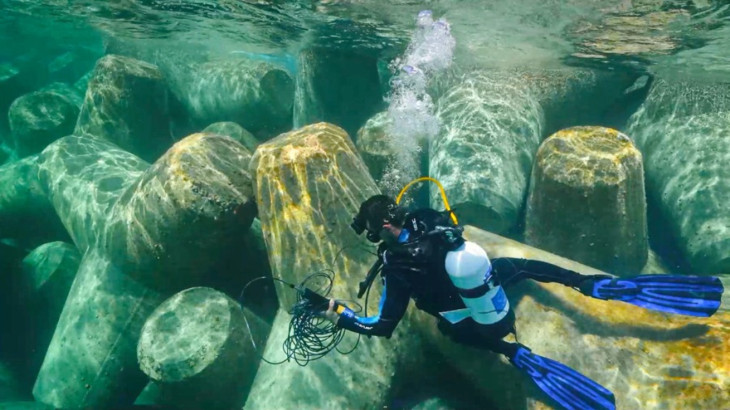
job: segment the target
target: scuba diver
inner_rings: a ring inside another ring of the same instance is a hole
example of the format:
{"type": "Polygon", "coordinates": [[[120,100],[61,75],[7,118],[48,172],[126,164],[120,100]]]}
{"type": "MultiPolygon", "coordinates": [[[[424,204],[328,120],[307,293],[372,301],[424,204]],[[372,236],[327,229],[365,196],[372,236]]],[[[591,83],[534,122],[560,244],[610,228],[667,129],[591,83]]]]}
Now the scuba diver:
{"type": "Polygon", "coordinates": [[[666,275],[655,274],[621,278],[604,275],[583,275],[542,261],[502,257],[490,260],[482,247],[461,237],[462,230],[441,189],[447,211],[440,212],[428,207],[409,212],[389,196],[375,195],[363,202],[351,225],[358,235],[367,230],[367,240],[379,244],[377,260],[367,279],[370,283],[361,283],[359,298],[380,271],[383,287],[378,314],[368,317],[359,317],[348,307],[332,299],[328,299],[327,310],[318,313],[337,326],[360,334],[390,338],[413,297],[417,307],[437,318],[440,331],[456,342],[505,355],[514,366],[523,371],[553,400],[568,409],[615,409],[615,399],[612,392],[578,372],[556,361],[534,354],[527,346],[502,340],[511,333],[516,333],[515,316],[502,286],[527,278],[543,282],[561,283],[593,298],[617,300],[658,311],[705,317],[712,315],[719,307],[723,286],[717,277],[666,275]]]}

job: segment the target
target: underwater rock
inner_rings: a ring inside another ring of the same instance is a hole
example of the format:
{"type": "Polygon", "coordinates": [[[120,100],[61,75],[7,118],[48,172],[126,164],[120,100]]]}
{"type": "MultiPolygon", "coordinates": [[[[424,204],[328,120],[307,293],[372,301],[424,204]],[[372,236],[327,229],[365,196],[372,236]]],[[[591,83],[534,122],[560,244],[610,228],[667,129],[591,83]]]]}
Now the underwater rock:
{"type": "Polygon", "coordinates": [[[648,242],[643,167],[641,154],[627,136],[613,129],[600,127],[572,127],[555,133],[543,142],[538,150],[532,172],[525,219],[525,243],[618,275],[636,275],[647,262],[648,242]]]}
{"type": "Polygon", "coordinates": [[[48,76],[47,70],[32,57],[30,56],[24,56],[14,61],[0,63],[0,129],[7,127],[8,118],[6,114],[9,107],[14,100],[23,95],[36,90],[46,83],[48,76]]]}
{"type": "Polygon", "coordinates": [[[80,110],[71,100],[60,94],[53,92],[34,92],[20,97],[11,104],[8,115],[10,128],[14,142],[15,148],[18,156],[23,157],[41,152],[44,148],[57,139],[72,134],[80,110]]]}
{"type": "Polygon", "coordinates": [[[387,112],[380,112],[368,120],[357,133],[357,138],[355,143],[359,153],[362,157],[369,170],[372,177],[376,182],[380,181],[384,175],[389,162],[392,160],[393,155],[388,137],[387,130],[388,125],[393,122],[389,117],[387,112]]]}
{"type": "Polygon", "coordinates": [[[81,255],[76,247],[67,243],[58,241],[42,245],[34,249],[23,259],[21,264],[22,278],[21,297],[23,301],[23,314],[28,316],[26,340],[25,364],[30,374],[36,374],[42,362],[72,284],[80,265],[81,255]]]}
{"type": "Polygon", "coordinates": [[[75,82],[73,83],[73,87],[84,96],[85,95],[88,88],[88,85],[94,73],[93,69],[84,75],[75,82]]]}
{"type": "MultiPolygon", "coordinates": [[[[591,298],[563,285],[525,281],[505,289],[517,315],[516,329],[519,342],[533,349],[535,353],[562,362],[615,392],[617,408],[646,408],[646,402],[657,408],[723,408],[730,400],[730,362],[725,353],[730,343],[730,314],[719,311],[711,318],[699,318],[655,312],[618,301],[608,301],[591,298]]],[[[440,335],[434,323],[430,329],[424,329],[427,337],[433,338],[439,349],[452,365],[503,408],[524,408],[527,396],[529,409],[545,409],[545,397],[530,380],[507,362],[506,358],[455,344],[440,335]]],[[[583,274],[598,274],[603,272],[570,260],[467,225],[464,236],[483,247],[491,258],[516,257],[546,261],[583,274]]]]}
{"type": "Polygon", "coordinates": [[[162,303],[147,319],[139,339],[137,354],[140,367],[157,385],[164,399],[156,403],[175,407],[222,409],[240,408],[254,377],[258,361],[250,341],[241,306],[229,297],[211,288],[195,287],[176,294],[162,303]]]}
{"type": "Polygon", "coordinates": [[[244,233],[254,216],[255,206],[250,198],[252,189],[247,170],[249,155],[246,149],[229,137],[206,134],[195,134],[178,142],[152,166],[108,142],[92,136],[72,136],[61,139],[44,151],[40,174],[57,212],[63,219],[76,244],[85,253],[34,387],[34,397],[41,402],[63,408],[106,408],[113,405],[133,403],[148,381],[136,364],[136,345],[144,322],[152,311],[167,297],[199,279],[201,275],[214,267],[217,254],[228,246],[229,238],[244,233]]]}
{"type": "MultiPolygon", "coordinates": [[[[404,170],[417,173],[417,175],[397,175],[409,180],[402,180],[394,181],[390,179],[394,176],[386,175],[395,167],[407,164],[408,159],[400,157],[398,144],[404,143],[388,132],[393,122],[387,111],[377,114],[368,120],[357,133],[356,146],[376,183],[384,193],[395,196],[413,177],[428,174],[428,140],[424,138],[417,141],[420,150],[416,153],[417,157],[414,165],[420,169],[412,169],[404,170]]],[[[428,203],[428,185],[409,189],[409,196],[417,198],[419,202],[428,203]]]]}
{"type": "MultiPolygon", "coordinates": [[[[291,283],[299,283],[312,274],[330,268],[335,274],[331,295],[344,299],[355,293],[359,282],[375,260],[363,238],[357,236],[349,226],[362,201],[379,192],[344,129],[331,124],[317,123],[279,136],[259,146],[251,162],[251,169],[256,178],[256,198],[273,274],[291,283]]],[[[401,339],[397,342],[381,338],[363,339],[352,353],[345,356],[334,351],[324,358],[300,367],[294,360],[278,365],[261,364],[245,406],[250,409],[297,408],[378,408],[384,405],[396,371],[403,361],[419,357],[416,337],[407,336],[409,318],[405,318],[393,337],[401,339]]],[[[296,294],[287,287],[277,284],[277,291],[281,307],[275,319],[263,356],[270,361],[282,361],[282,343],[287,336],[291,317],[287,310],[296,300],[296,294]]],[[[345,335],[340,350],[347,351],[357,340],[357,335],[345,335]]],[[[315,288],[326,284],[316,280],[308,285],[315,288]]],[[[377,302],[374,293],[369,301],[377,302]]],[[[372,302],[370,309],[378,309],[372,302]]]]}
{"type": "Polygon", "coordinates": [[[222,135],[230,137],[237,141],[247,148],[252,153],[254,152],[259,142],[252,134],[239,125],[233,122],[219,122],[210,125],[203,130],[202,133],[208,133],[222,135]]]}
{"type": "Polygon", "coordinates": [[[46,242],[68,238],[66,231],[45,193],[44,189],[38,178],[38,156],[34,155],[17,161],[13,161],[0,166],[0,237],[15,239],[30,247],[34,247],[46,242]]]}
{"type": "MultiPolygon", "coordinates": [[[[430,143],[430,175],[440,181],[449,195],[449,203],[459,211],[461,221],[498,233],[508,233],[516,228],[526,194],[533,158],[543,137],[564,127],[585,123],[602,124],[606,111],[617,105],[621,106],[626,98],[622,91],[632,84],[638,75],[605,73],[584,69],[547,69],[534,71],[522,70],[488,72],[474,71],[453,74],[438,87],[447,89],[437,102],[437,115],[441,123],[441,131],[430,143]]],[[[432,207],[444,208],[436,186],[431,186],[432,207]]]]}
{"type": "MultiPolygon", "coordinates": [[[[279,305],[273,281],[271,279],[272,274],[260,221],[255,217],[249,229],[242,235],[227,238],[230,250],[220,258],[220,263],[205,276],[199,285],[216,289],[239,301],[245,300],[246,308],[250,310],[270,327],[279,305]],[[248,278],[260,278],[246,287],[248,283],[242,281],[242,272],[248,278]]],[[[267,335],[269,330],[265,330],[267,335]]]]}
{"type": "Polygon", "coordinates": [[[296,92],[294,100],[294,129],[322,121],[334,124],[346,130],[349,135],[355,136],[359,128],[373,115],[384,108],[376,59],[371,57],[340,50],[319,48],[315,47],[304,50],[299,55],[298,73],[296,81],[296,92]]]}
{"type": "Polygon", "coordinates": [[[107,222],[112,208],[122,193],[142,175],[150,165],[138,157],[103,139],[91,136],[71,135],[52,143],[40,156],[38,173],[43,189],[60,219],[80,252],[84,253],[90,246],[97,242],[99,236],[107,222]]]}
{"type": "Polygon", "coordinates": [[[74,83],[87,72],[92,69],[97,61],[101,57],[101,53],[82,47],[76,47],[59,55],[49,62],[48,67],[49,77],[51,81],[74,83]]]}
{"type": "MultiPolygon", "coordinates": [[[[361,202],[376,194],[377,190],[351,140],[343,129],[333,124],[317,123],[283,134],[259,146],[251,161],[250,169],[255,178],[255,196],[273,274],[292,283],[298,283],[309,273],[329,267],[344,274],[345,269],[334,269],[344,266],[344,260],[334,260],[339,250],[344,247],[340,257],[354,259],[351,263],[368,263],[372,256],[363,250],[349,249],[363,241],[354,234],[350,226],[352,218],[357,212],[361,202]],[[285,249],[297,258],[281,253],[285,249]]],[[[290,306],[296,301],[295,296],[286,288],[277,286],[281,306],[290,306]]]]}
{"type": "Polygon", "coordinates": [[[259,140],[263,141],[291,128],[294,93],[294,82],[287,72],[271,64],[238,58],[218,61],[210,61],[199,64],[187,64],[170,74],[175,91],[195,122],[203,126],[217,122],[235,122],[255,135],[259,140]]]}
{"type": "Polygon", "coordinates": [[[60,82],[54,82],[40,89],[39,91],[44,92],[52,92],[60,95],[64,97],[74,104],[79,110],[82,107],[84,99],[84,91],[80,91],[75,87],[66,83],[60,82]]]}
{"type": "Polygon", "coordinates": [[[157,67],[151,64],[126,57],[114,55],[106,55],[98,61],[88,85],[84,103],[81,109],[74,133],[79,135],[87,133],[110,141],[147,161],[154,161],[171,146],[174,139],[171,127],[171,110],[173,98],[163,75],[157,67]]]}
{"type": "MultiPolygon", "coordinates": [[[[533,157],[539,145],[545,124],[543,109],[524,83],[515,82],[512,78],[502,78],[480,73],[464,77],[462,82],[449,90],[438,101],[437,115],[442,124],[442,131],[430,142],[430,175],[441,182],[449,197],[450,205],[458,211],[460,221],[465,224],[471,224],[499,233],[506,232],[516,225],[525,194],[533,157]]],[[[431,189],[432,207],[443,210],[443,203],[435,185],[431,189]]]]}
{"type": "Polygon", "coordinates": [[[96,247],[92,247],[84,255],[34,386],[33,395],[37,401],[59,408],[107,408],[132,403],[147,382],[145,375],[136,364],[136,348],[141,330],[147,317],[167,296],[145,286],[113,265],[96,247]]]}
{"type": "Polygon", "coordinates": [[[226,249],[225,244],[233,237],[244,235],[256,215],[256,205],[253,198],[253,181],[248,169],[251,156],[245,147],[229,137],[211,134],[193,134],[176,143],[123,193],[106,215],[106,226],[100,246],[122,270],[151,287],[176,291],[195,285],[226,249]]]}
{"type": "Polygon", "coordinates": [[[663,216],[677,239],[679,247],[695,274],[712,274],[730,271],[730,209],[727,205],[730,201],[730,169],[725,165],[730,155],[730,142],[725,137],[730,131],[730,88],[727,84],[672,82],[658,80],[653,85],[645,102],[632,118],[628,131],[644,155],[647,194],[656,200],[663,216]]]}
{"type": "MultiPolygon", "coordinates": [[[[186,404],[181,400],[184,396],[178,397],[174,383],[169,388],[165,388],[162,383],[158,383],[154,381],[150,381],[134,402],[135,405],[144,406],[150,406],[180,408],[185,408],[186,404]]],[[[247,331],[243,341],[244,345],[250,346],[249,350],[255,348],[261,350],[265,347],[273,319],[268,321],[263,319],[257,314],[251,311],[249,307],[257,308],[256,302],[252,304],[248,301],[244,301],[247,306],[243,310],[246,320],[245,324],[247,331]]],[[[244,397],[247,396],[251,386],[251,382],[260,362],[260,351],[256,351],[251,353],[248,357],[249,362],[247,366],[253,365],[255,367],[252,371],[251,379],[245,384],[240,387],[241,391],[231,392],[231,394],[244,397]]]]}

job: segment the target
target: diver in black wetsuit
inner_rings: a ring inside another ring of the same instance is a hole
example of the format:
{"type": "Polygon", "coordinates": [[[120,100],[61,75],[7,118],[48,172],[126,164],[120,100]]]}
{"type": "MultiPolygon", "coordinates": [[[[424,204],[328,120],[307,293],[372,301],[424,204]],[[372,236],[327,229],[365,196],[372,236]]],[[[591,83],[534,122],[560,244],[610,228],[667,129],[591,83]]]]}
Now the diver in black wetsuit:
{"type": "Polygon", "coordinates": [[[499,284],[529,278],[545,282],[557,282],[577,289],[582,282],[592,278],[540,261],[511,258],[501,258],[491,261],[491,277],[486,290],[494,289],[503,300],[478,323],[471,316],[452,324],[442,313],[465,308],[465,304],[447,272],[444,261],[448,252],[459,249],[465,242],[461,235],[461,229],[452,223],[447,212],[441,212],[431,209],[420,209],[408,214],[389,197],[378,194],[362,204],[360,211],[355,218],[355,223],[368,230],[370,240],[383,239],[377,253],[383,262],[382,274],[383,290],[377,315],[369,317],[358,317],[350,309],[342,308],[336,322],[338,326],[362,334],[389,337],[404,314],[412,297],[418,308],[438,318],[440,330],[457,342],[476,347],[485,348],[512,358],[520,345],[502,340],[507,334],[515,332],[515,316],[499,284]]]}
{"type": "Polygon", "coordinates": [[[439,330],[456,342],[493,351],[505,355],[513,365],[524,372],[550,397],[565,408],[592,409],[615,409],[615,398],[611,392],[587,377],[560,363],[533,353],[524,345],[503,340],[505,336],[515,332],[515,317],[501,285],[527,278],[543,282],[561,283],[594,298],[618,300],[658,311],[706,317],[712,315],[719,307],[724,288],[718,278],[677,275],[641,275],[629,278],[616,278],[606,275],[584,275],[541,261],[513,258],[500,258],[490,261],[483,248],[461,237],[462,228],[451,222],[450,217],[456,222],[451,211],[439,212],[432,209],[421,209],[409,213],[388,196],[376,195],[363,202],[351,226],[359,234],[366,230],[368,241],[379,243],[378,258],[382,265],[383,288],[378,314],[370,317],[359,317],[349,308],[330,299],[328,310],[321,315],[340,327],[360,334],[390,337],[406,311],[410,298],[414,299],[417,307],[437,318],[439,330]]]}

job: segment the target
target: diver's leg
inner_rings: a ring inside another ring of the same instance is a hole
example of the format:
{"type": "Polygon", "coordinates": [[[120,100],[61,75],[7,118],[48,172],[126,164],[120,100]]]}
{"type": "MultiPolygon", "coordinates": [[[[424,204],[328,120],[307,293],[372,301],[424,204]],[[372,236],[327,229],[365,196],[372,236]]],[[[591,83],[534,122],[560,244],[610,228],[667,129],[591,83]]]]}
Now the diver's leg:
{"type": "Polygon", "coordinates": [[[611,392],[592,380],[563,364],[548,358],[533,354],[529,348],[521,344],[508,342],[502,339],[507,333],[514,331],[514,316],[509,320],[497,322],[493,325],[480,325],[469,318],[456,324],[451,324],[445,320],[439,321],[439,329],[454,341],[468,346],[488,350],[506,356],[512,365],[526,374],[544,392],[553,400],[566,409],[615,410],[615,398],[611,392]]]}
{"type": "Polygon", "coordinates": [[[524,279],[530,279],[546,283],[559,283],[571,287],[579,289],[585,284],[587,279],[591,279],[590,282],[600,279],[611,278],[611,276],[605,275],[582,275],[578,273],[544,261],[516,258],[508,258],[495,258],[492,262],[493,271],[498,278],[500,283],[505,287],[524,279]]]}
{"type": "Polygon", "coordinates": [[[445,320],[440,320],[438,324],[439,330],[454,342],[481,349],[489,350],[496,353],[502,354],[511,359],[516,353],[520,345],[516,343],[510,343],[503,340],[504,337],[511,333],[515,333],[515,317],[514,313],[511,309],[504,318],[494,324],[486,325],[477,324],[470,318],[456,324],[452,324],[445,320]]]}

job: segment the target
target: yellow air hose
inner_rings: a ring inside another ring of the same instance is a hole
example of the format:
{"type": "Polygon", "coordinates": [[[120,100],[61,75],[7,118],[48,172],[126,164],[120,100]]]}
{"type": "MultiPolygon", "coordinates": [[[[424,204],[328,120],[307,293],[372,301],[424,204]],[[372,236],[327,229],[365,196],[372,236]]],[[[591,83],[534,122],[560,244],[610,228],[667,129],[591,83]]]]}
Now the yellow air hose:
{"type": "Polygon", "coordinates": [[[438,187],[440,191],[441,196],[445,205],[445,209],[448,211],[455,225],[458,225],[458,221],[454,213],[451,209],[446,196],[445,191],[443,187],[439,181],[433,178],[429,177],[420,177],[410,182],[401,190],[396,199],[396,204],[399,204],[402,197],[405,192],[414,184],[418,182],[425,181],[430,181],[435,183],[438,187]]]}

